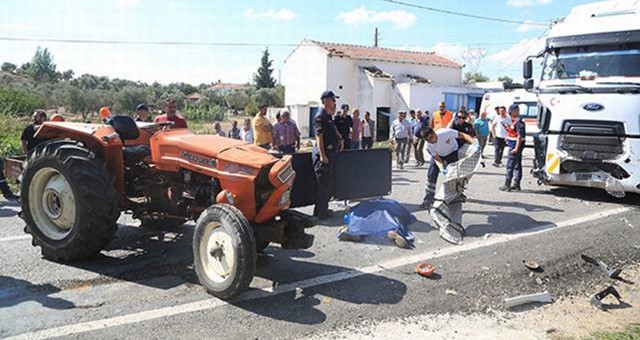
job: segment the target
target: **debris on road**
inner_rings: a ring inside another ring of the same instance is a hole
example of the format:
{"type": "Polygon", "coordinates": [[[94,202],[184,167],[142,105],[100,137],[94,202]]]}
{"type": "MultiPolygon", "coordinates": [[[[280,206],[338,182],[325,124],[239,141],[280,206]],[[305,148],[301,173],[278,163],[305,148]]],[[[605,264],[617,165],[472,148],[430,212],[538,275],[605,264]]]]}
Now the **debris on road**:
{"type": "Polygon", "coordinates": [[[540,265],[535,261],[531,259],[527,259],[522,261],[524,266],[529,269],[533,271],[540,271],[541,269],[540,265]]]}
{"type": "Polygon", "coordinates": [[[617,290],[612,286],[610,286],[605,289],[595,294],[591,298],[591,304],[598,308],[598,309],[605,310],[607,309],[607,305],[602,302],[603,299],[610,295],[612,295],[618,300],[618,304],[623,304],[621,296],[617,290]]]}
{"type": "Polygon", "coordinates": [[[505,299],[504,302],[507,309],[526,304],[533,303],[549,303],[553,302],[552,296],[549,292],[545,291],[545,292],[526,295],[523,295],[505,299]]]}
{"type": "Polygon", "coordinates": [[[433,264],[428,263],[424,262],[426,263],[421,263],[416,266],[416,273],[424,277],[430,278],[434,273],[435,271],[435,266],[431,265],[433,264]]]}
{"type": "Polygon", "coordinates": [[[623,218],[620,219],[620,221],[624,222],[627,226],[631,228],[635,228],[635,226],[631,223],[630,222],[628,219],[623,217],[623,218]]]}
{"type": "Polygon", "coordinates": [[[448,295],[456,296],[459,295],[458,292],[452,289],[446,289],[445,294],[448,295]]]}
{"type": "Polygon", "coordinates": [[[612,268],[602,261],[592,258],[583,254],[582,253],[581,257],[584,261],[598,266],[608,277],[614,279],[618,278],[620,273],[621,273],[621,269],[616,269],[612,268]]]}

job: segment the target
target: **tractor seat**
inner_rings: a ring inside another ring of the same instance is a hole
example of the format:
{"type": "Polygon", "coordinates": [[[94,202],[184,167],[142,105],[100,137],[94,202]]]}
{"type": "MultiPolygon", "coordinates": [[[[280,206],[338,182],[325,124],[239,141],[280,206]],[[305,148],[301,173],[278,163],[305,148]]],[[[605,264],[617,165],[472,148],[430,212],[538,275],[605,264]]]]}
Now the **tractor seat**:
{"type": "Polygon", "coordinates": [[[140,135],[140,133],[136,123],[131,117],[125,116],[116,116],[109,118],[108,122],[118,134],[123,141],[128,140],[133,140],[137,139],[140,135]]]}
{"type": "Polygon", "coordinates": [[[126,164],[136,163],[142,161],[146,157],[151,155],[151,151],[149,147],[145,145],[138,145],[134,146],[123,146],[123,159],[126,164]]]}

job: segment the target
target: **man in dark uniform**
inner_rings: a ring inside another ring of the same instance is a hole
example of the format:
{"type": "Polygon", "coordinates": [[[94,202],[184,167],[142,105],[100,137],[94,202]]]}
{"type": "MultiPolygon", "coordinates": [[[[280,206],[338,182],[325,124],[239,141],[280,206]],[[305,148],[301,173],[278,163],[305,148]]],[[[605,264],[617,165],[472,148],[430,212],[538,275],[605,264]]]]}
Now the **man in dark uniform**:
{"type": "Polygon", "coordinates": [[[334,162],[336,153],[343,148],[343,141],[332,118],[335,113],[337,96],[329,89],[321,94],[322,110],[315,116],[315,129],[316,143],[313,149],[313,164],[318,186],[317,198],[314,210],[314,215],[320,219],[326,219],[333,216],[328,208],[328,203],[334,193],[335,187],[335,183],[334,162]]]}
{"type": "Polygon", "coordinates": [[[510,105],[508,112],[511,119],[510,124],[504,128],[507,130],[506,144],[509,149],[506,172],[505,184],[499,188],[502,191],[520,191],[522,186],[520,186],[522,175],[522,154],[524,147],[524,142],[526,134],[525,128],[525,124],[520,118],[520,114],[518,105],[510,105]]]}
{"type": "Polygon", "coordinates": [[[25,155],[30,151],[43,142],[43,141],[35,137],[35,135],[40,125],[41,125],[47,120],[47,116],[44,110],[36,110],[33,114],[33,123],[29,124],[23,131],[21,137],[21,144],[22,150],[25,155]]]}
{"type": "Polygon", "coordinates": [[[352,118],[349,114],[349,105],[344,103],[341,107],[341,110],[340,114],[336,115],[334,119],[334,123],[344,142],[344,149],[349,149],[351,143],[350,134],[353,128],[353,122],[352,118]]]}

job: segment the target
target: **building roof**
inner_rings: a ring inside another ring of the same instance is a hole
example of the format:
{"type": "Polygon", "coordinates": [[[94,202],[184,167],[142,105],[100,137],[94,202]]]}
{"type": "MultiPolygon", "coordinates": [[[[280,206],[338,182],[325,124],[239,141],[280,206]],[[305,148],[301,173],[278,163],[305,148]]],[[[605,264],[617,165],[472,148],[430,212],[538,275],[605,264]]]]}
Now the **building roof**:
{"type": "Polygon", "coordinates": [[[219,90],[231,90],[244,89],[250,86],[246,84],[221,83],[217,83],[209,86],[210,89],[219,90]]]}
{"type": "Polygon", "coordinates": [[[323,42],[308,40],[303,41],[305,42],[312,43],[326,50],[330,56],[337,57],[346,57],[354,59],[373,60],[389,61],[394,62],[420,64],[456,68],[462,68],[462,65],[454,61],[443,56],[439,55],[434,52],[421,52],[375,47],[323,42]]]}

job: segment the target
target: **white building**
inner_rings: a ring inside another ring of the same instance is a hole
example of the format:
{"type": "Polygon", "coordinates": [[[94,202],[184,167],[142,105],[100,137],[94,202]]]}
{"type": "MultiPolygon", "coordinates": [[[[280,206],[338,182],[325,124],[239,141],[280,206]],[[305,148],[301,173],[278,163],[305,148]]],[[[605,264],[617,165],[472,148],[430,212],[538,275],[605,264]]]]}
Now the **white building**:
{"type": "Polygon", "coordinates": [[[285,88],[285,104],[298,124],[303,136],[313,136],[313,118],[318,111],[320,93],[330,88],[339,96],[338,107],[344,103],[349,104],[351,108],[360,108],[362,117],[367,110],[376,122],[379,141],[387,138],[389,125],[399,111],[413,109],[435,111],[439,101],[445,101],[449,110],[456,110],[462,105],[475,109],[484,91],[461,85],[463,65],[432,52],[418,52],[372,47],[303,40],[286,59],[283,75],[283,84],[285,88]]]}

